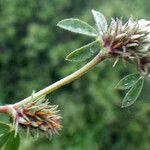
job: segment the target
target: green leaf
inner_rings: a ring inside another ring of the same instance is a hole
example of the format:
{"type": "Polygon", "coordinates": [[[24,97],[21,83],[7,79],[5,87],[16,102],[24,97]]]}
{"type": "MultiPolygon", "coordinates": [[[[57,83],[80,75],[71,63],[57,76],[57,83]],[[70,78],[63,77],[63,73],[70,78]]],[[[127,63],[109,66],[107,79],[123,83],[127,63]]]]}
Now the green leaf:
{"type": "Polygon", "coordinates": [[[96,37],[97,35],[97,31],[95,29],[85,22],[82,21],[78,19],[71,18],[69,19],[65,19],[61,21],[56,25],[59,26],[59,27],[72,32],[86,35],[96,37]]]}
{"type": "Polygon", "coordinates": [[[20,137],[18,133],[16,137],[15,136],[15,131],[12,131],[10,134],[9,138],[5,146],[4,150],[18,150],[20,143],[20,137]]]}
{"type": "Polygon", "coordinates": [[[0,135],[0,149],[5,145],[8,140],[10,133],[6,133],[2,135],[0,135]]]}
{"type": "Polygon", "coordinates": [[[139,74],[131,74],[129,75],[128,75],[119,81],[119,82],[116,86],[115,88],[117,89],[124,90],[131,88],[135,83],[139,80],[140,76],[139,74]]]}
{"type": "Polygon", "coordinates": [[[128,91],[124,98],[122,102],[122,107],[127,107],[133,104],[137,99],[140,94],[143,87],[144,79],[139,79],[135,85],[128,91]]]}
{"type": "Polygon", "coordinates": [[[0,121],[0,147],[1,149],[8,140],[10,133],[11,129],[12,129],[11,125],[5,123],[0,121]]]}
{"type": "Polygon", "coordinates": [[[11,127],[11,125],[5,123],[0,121],[0,135],[3,134],[4,134],[10,131],[11,127]]]}
{"type": "Polygon", "coordinates": [[[106,32],[108,27],[106,18],[105,17],[102,13],[98,12],[99,11],[92,10],[92,13],[94,17],[96,23],[99,33],[101,36],[106,32]]]}
{"type": "Polygon", "coordinates": [[[0,121],[0,135],[10,131],[11,127],[10,125],[0,121]]]}
{"type": "Polygon", "coordinates": [[[69,54],[66,58],[66,60],[71,61],[84,61],[88,59],[94,55],[98,52],[99,49],[100,51],[100,43],[98,41],[94,41],[94,42],[88,44],[80,48],[75,50],[69,54]]]}

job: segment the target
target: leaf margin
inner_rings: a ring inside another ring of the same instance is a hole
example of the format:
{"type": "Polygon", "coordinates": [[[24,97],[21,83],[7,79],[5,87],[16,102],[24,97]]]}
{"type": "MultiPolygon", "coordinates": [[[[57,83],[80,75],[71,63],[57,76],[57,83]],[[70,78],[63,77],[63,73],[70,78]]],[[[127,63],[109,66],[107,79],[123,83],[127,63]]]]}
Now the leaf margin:
{"type": "Polygon", "coordinates": [[[76,49],[70,53],[66,56],[65,60],[73,62],[78,62],[85,61],[91,57],[97,52],[95,51],[96,52],[92,52],[90,50],[92,45],[93,47],[95,43],[96,44],[100,44],[98,40],[96,40],[92,42],[85,45],[81,47],[76,49]],[[80,60],[78,59],[70,59],[70,57],[71,57],[75,54],[82,51],[87,51],[86,47],[87,49],[89,46],[89,54],[91,52],[91,55],[80,60]]]}
{"type": "Polygon", "coordinates": [[[119,81],[115,87],[115,89],[120,90],[126,90],[132,87],[132,85],[133,87],[135,83],[136,85],[136,83],[139,79],[140,78],[140,74],[138,73],[134,73],[130,74],[124,77],[119,81]],[[139,76],[136,78],[138,78],[135,82],[134,80],[134,84],[133,82],[130,86],[124,87],[119,85],[124,81],[122,80],[125,80],[130,77],[135,75],[139,76]]]}
{"type": "Polygon", "coordinates": [[[97,32],[92,26],[85,22],[79,19],[75,18],[66,18],[68,19],[64,19],[58,22],[57,25],[59,27],[63,29],[74,33],[81,34],[94,37],[97,37],[98,33],[97,32]],[[83,25],[87,27],[87,28],[91,30],[91,33],[89,33],[86,31],[82,32],[80,31],[76,31],[72,29],[67,29],[67,27],[66,27],[61,23],[63,23],[67,21],[77,21],[79,24],[79,22],[83,25]]]}
{"type": "Polygon", "coordinates": [[[107,31],[108,27],[107,21],[104,15],[100,12],[93,9],[91,11],[93,15],[94,19],[95,20],[98,31],[101,36],[107,31]]]}
{"type": "Polygon", "coordinates": [[[144,83],[144,79],[142,78],[140,78],[136,83],[126,94],[122,101],[122,106],[121,107],[123,108],[131,106],[133,103],[134,105],[135,100],[136,101],[140,94],[142,90],[144,83]],[[129,93],[130,95],[132,91],[133,93],[133,89],[134,91],[136,87],[138,87],[139,89],[139,91],[138,91],[136,96],[135,96],[134,100],[130,101],[131,102],[127,101],[127,99],[128,95],[129,97],[129,93]],[[141,80],[140,86],[141,87],[139,87],[137,85],[141,80]],[[128,104],[125,104],[126,103],[128,104]]]}

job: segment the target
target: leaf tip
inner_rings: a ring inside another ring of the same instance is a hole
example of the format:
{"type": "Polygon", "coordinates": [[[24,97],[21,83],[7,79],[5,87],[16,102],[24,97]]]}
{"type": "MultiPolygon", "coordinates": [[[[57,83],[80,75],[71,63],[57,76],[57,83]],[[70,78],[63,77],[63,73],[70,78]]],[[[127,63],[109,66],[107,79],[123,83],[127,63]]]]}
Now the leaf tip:
{"type": "Polygon", "coordinates": [[[120,89],[119,89],[117,85],[113,88],[116,90],[122,90],[120,89]]]}
{"type": "Polygon", "coordinates": [[[134,103],[126,102],[122,102],[121,108],[126,108],[133,104],[134,103]]]}
{"type": "Polygon", "coordinates": [[[67,61],[71,61],[66,57],[65,60],[67,61]]]}
{"type": "Polygon", "coordinates": [[[60,27],[60,25],[61,21],[60,21],[55,25],[59,27],[60,27]]]}
{"type": "Polygon", "coordinates": [[[73,53],[71,53],[67,55],[65,59],[66,61],[70,61],[70,55],[73,53]]]}
{"type": "Polygon", "coordinates": [[[65,60],[71,62],[76,60],[72,60],[69,55],[67,56],[66,56],[65,60]]]}
{"type": "Polygon", "coordinates": [[[121,108],[126,108],[127,106],[122,103],[121,108]]]}
{"type": "Polygon", "coordinates": [[[122,88],[119,84],[118,82],[117,85],[113,88],[116,90],[126,90],[122,88]]]}
{"type": "Polygon", "coordinates": [[[97,11],[93,9],[91,11],[93,15],[95,15],[97,11]]]}
{"type": "Polygon", "coordinates": [[[91,9],[91,12],[94,13],[96,11],[93,9],[91,9]]]}

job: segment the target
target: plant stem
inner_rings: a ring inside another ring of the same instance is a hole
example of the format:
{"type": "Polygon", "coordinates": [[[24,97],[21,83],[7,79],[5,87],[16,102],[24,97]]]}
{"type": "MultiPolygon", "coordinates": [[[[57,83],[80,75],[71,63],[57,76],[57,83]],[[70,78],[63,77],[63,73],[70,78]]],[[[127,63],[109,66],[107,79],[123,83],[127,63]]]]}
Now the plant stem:
{"type": "Polygon", "coordinates": [[[0,113],[4,113],[8,114],[11,108],[10,106],[12,105],[3,105],[5,106],[0,106],[0,113]]]}
{"type": "Polygon", "coordinates": [[[108,55],[110,54],[104,54],[98,53],[100,54],[96,54],[98,55],[94,57],[91,61],[81,68],[73,73],[64,78],[41,90],[31,96],[30,96],[15,104],[14,105],[15,109],[16,108],[21,105],[23,105],[29,102],[33,99],[36,99],[42,96],[50,93],[71,82],[87,73],[89,71],[93,68],[98,64],[107,58],[111,57],[108,55]]]}

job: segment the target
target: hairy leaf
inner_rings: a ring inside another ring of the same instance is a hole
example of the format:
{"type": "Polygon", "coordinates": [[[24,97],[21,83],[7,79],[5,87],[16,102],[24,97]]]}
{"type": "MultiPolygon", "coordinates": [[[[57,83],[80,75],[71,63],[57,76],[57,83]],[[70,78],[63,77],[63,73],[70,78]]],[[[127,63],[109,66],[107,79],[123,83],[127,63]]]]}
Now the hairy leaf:
{"type": "Polygon", "coordinates": [[[108,27],[106,18],[105,17],[102,13],[98,12],[99,11],[92,10],[92,13],[94,17],[96,24],[97,27],[100,35],[102,36],[107,30],[108,27]]]}
{"type": "Polygon", "coordinates": [[[80,48],[75,50],[69,54],[66,58],[66,60],[73,61],[84,61],[88,59],[94,55],[98,52],[99,49],[100,51],[100,43],[98,41],[94,41],[94,42],[88,44],[80,48]]]}
{"type": "Polygon", "coordinates": [[[85,22],[82,21],[78,19],[71,18],[69,19],[65,19],[61,21],[56,25],[59,26],[59,27],[69,31],[77,33],[86,35],[91,36],[95,36],[93,37],[97,36],[97,31],[91,26],[85,22]]]}

